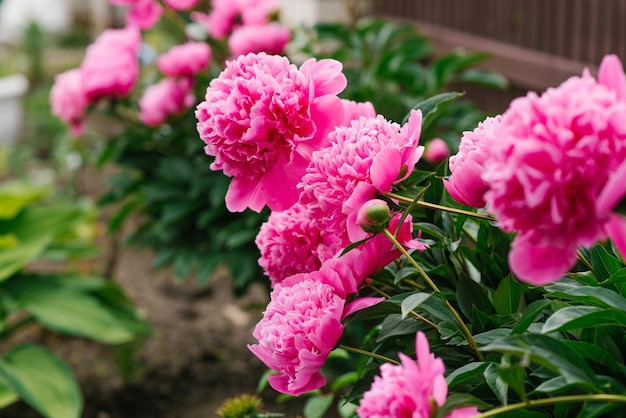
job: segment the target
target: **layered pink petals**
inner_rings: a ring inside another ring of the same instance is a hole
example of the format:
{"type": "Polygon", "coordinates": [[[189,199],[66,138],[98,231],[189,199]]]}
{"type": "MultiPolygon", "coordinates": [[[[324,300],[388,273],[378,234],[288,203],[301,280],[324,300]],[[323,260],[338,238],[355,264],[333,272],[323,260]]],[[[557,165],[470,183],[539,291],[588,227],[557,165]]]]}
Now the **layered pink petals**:
{"type": "Polygon", "coordinates": [[[139,120],[149,126],[157,126],[163,124],[170,115],[174,115],[181,114],[192,106],[195,102],[195,97],[192,91],[192,80],[184,78],[179,79],[171,78],[165,78],[157,83],[150,86],[139,101],[140,112],[139,113],[139,120]]]}
{"type": "Polygon", "coordinates": [[[348,237],[348,232],[361,230],[355,221],[359,207],[368,200],[375,198],[377,193],[391,192],[393,184],[405,178],[409,175],[423,152],[423,147],[418,146],[421,126],[421,113],[413,111],[406,125],[401,127],[397,124],[386,121],[381,115],[374,118],[361,118],[351,122],[350,126],[339,126],[329,136],[330,142],[329,146],[313,153],[313,158],[302,181],[298,186],[302,191],[300,199],[307,207],[313,223],[323,230],[329,231],[342,238],[345,246],[353,239],[348,237]]]}
{"type": "Polygon", "coordinates": [[[344,327],[340,323],[346,301],[336,294],[333,287],[315,280],[306,279],[288,286],[277,284],[271,295],[271,300],[266,309],[263,317],[252,334],[260,343],[248,346],[251,351],[270,368],[276,370],[280,374],[270,376],[269,381],[272,387],[280,392],[296,395],[319,388],[325,384],[325,380],[319,371],[321,367],[341,336],[344,327]]]}
{"type": "Polygon", "coordinates": [[[267,222],[262,225],[255,241],[261,253],[259,264],[263,269],[273,285],[280,283],[283,279],[298,273],[306,273],[319,270],[323,262],[335,256],[340,249],[339,239],[332,234],[323,232],[312,225],[306,213],[306,208],[296,203],[294,206],[282,212],[272,212],[267,222]]]}
{"type": "Polygon", "coordinates": [[[342,99],[344,119],[341,125],[345,126],[349,126],[353,120],[357,120],[361,117],[370,118],[375,118],[377,114],[373,105],[371,102],[358,102],[346,99],[342,99]]]}
{"type": "Polygon", "coordinates": [[[170,8],[176,10],[187,10],[192,8],[200,1],[198,0],[164,0],[165,4],[170,8]]]}
{"type": "Polygon", "coordinates": [[[89,103],[86,96],[83,86],[81,72],[77,69],[73,69],[57,75],[53,86],[50,93],[50,102],[53,114],[71,127],[71,131],[74,136],[81,135],[83,130],[83,120],[84,114],[89,103]]]}
{"type": "Polygon", "coordinates": [[[191,77],[207,68],[211,58],[211,50],[208,44],[201,42],[189,42],[172,47],[169,51],[162,55],[157,60],[157,66],[160,71],[167,76],[174,77],[180,76],[191,77]]]}
{"type": "Polygon", "coordinates": [[[259,211],[265,204],[273,210],[285,210],[297,201],[299,192],[296,187],[306,170],[312,151],[325,145],[327,132],[343,119],[341,100],[336,95],[345,87],[346,81],[341,71],[341,64],[328,60],[305,62],[300,70],[283,57],[260,53],[241,56],[236,60],[227,62],[226,69],[208,86],[206,100],[197,107],[198,130],[202,139],[206,144],[205,153],[216,157],[211,166],[214,170],[223,170],[226,175],[233,177],[226,199],[227,208],[232,211],[241,211],[247,207],[259,211]]]}
{"type": "Polygon", "coordinates": [[[135,84],[139,73],[139,64],[137,55],[141,39],[139,29],[131,27],[123,29],[109,29],[103,32],[87,49],[86,54],[80,69],[82,73],[83,88],[87,97],[90,102],[95,101],[103,97],[110,97],[119,98],[127,95],[135,84]]]}
{"type": "Polygon", "coordinates": [[[269,54],[282,54],[291,37],[291,33],[290,29],[276,22],[263,25],[249,25],[236,28],[228,39],[228,46],[233,57],[250,53],[265,52],[269,54]]]}
{"type": "Polygon", "coordinates": [[[163,13],[163,9],[157,0],[109,0],[112,4],[121,6],[126,5],[130,7],[126,15],[126,24],[130,26],[135,26],[141,29],[146,30],[154,26],[160,19],[163,13]]]}
{"type": "Polygon", "coordinates": [[[205,26],[210,36],[217,39],[227,38],[236,28],[240,27],[239,23],[244,26],[253,25],[264,25],[270,22],[272,15],[277,14],[279,10],[280,6],[277,0],[213,0],[211,13],[207,14],[198,12],[192,12],[192,19],[205,26]]]}
{"type": "MultiPolygon", "coordinates": [[[[448,388],[444,376],[445,368],[441,359],[435,357],[430,351],[426,337],[422,332],[418,332],[416,338],[416,351],[417,363],[400,352],[401,365],[384,364],[380,367],[381,375],[375,377],[370,389],[365,393],[356,412],[360,418],[396,418],[400,417],[413,418],[431,418],[438,407],[442,407],[447,398],[448,388]]],[[[479,414],[476,407],[467,407],[455,410],[446,418],[468,418],[479,414]]]]}
{"type": "Polygon", "coordinates": [[[450,158],[449,165],[451,173],[449,180],[444,180],[444,185],[446,189],[455,200],[463,204],[479,208],[484,207],[486,203],[484,197],[485,192],[489,189],[489,185],[482,177],[484,166],[489,157],[496,142],[498,128],[501,122],[501,117],[497,116],[493,118],[488,118],[481,122],[474,131],[464,133],[461,140],[458,153],[450,158]]]}
{"type": "Polygon", "coordinates": [[[488,211],[495,214],[501,227],[508,231],[518,231],[509,258],[512,271],[521,279],[534,284],[544,284],[558,279],[575,264],[577,247],[591,244],[606,237],[607,231],[620,230],[620,224],[615,224],[611,212],[624,195],[623,180],[616,180],[625,169],[622,162],[626,159],[626,134],[622,116],[626,110],[626,102],[619,99],[622,80],[618,77],[615,60],[604,60],[601,70],[603,85],[586,73],[581,77],[572,77],[557,88],[550,89],[540,96],[533,93],[515,100],[503,116],[498,135],[498,145],[494,147],[483,177],[491,187],[485,195],[488,211]]]}

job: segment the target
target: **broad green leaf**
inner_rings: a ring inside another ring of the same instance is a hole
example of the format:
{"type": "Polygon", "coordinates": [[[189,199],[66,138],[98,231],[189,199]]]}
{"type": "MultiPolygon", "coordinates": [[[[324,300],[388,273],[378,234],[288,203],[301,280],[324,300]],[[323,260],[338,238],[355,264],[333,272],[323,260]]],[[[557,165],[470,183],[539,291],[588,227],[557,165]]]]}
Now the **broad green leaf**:
{"type": "Polygon", "coordinates": [[[0,374],[0,409],[5,407],[19,400],[19,396],[12,387],[6,379],[0,374]]]}
{"type": "Polygon", "coordinates": [[[27,311],[46,327],[59,332],[90,338],[102,342],[112,344],[127,342],[134,338],[134,332],[126,328],[111,309],[97,298],[85,291],[78,289],[50,280],[43,279],[37,276],[19,276],[4,283],[2,289],[20,304],[27,311]]]}
{"type": "Polygon", "coordinates": [[[477,376],[482,375],[484,371],[489,364],[485,362],[472,362],[456,369],[445,378],[447,382],[449,387],[462,383],[477,376]]]}
{"type": "Polygon", "coordinates": [[[503,382],[516,392],[522,399],[526,399],[526,392],[524,382],[526,374],[526,367],[519,365],[514,365],[506,367],[498,366],[498,373],[503,382]]]}
{"type": "MultiPolygon", "coordinates": [[[[422,113],[422,131],[426,130],[433,122],[438,117],[446,110],[450,103],[463,95],[462,93],[454,92],[446,92],[431,97],[415,105],[412,109],[419,109],[422,113]]],[[[404,125],[408,120],[410,114],[407,114],[403,122],[404,125]]]]}
{"type": "Polygon", "coordinates": [[[477,398],[468,394],[454,393],[449,395],[446,399],[445,403],[442,407],[438,409],[437,413],[436,418],[443,418],[448,416],[456,409],[471,406],[485,407],[490,405],[477,398]]]}
{"type": "Polygon", "coordinates": [[[13,218],[24,208],[31,203],[40,199],[49,193],[49,189],[45,187],[35,186],[22,181],[16,181],[6,181],[0,184],[0,220],[13,218]]]}
{"type": "Polygon", "coordinates": [[[316,395],[307,400],[307,402],[305,403],[303,411],[306,418],[322,418],[325,414],[330,406],[331,406],[334,399],[334,393],[330,393],[328,394],[320,395],[316,395]]]}
{"type": "Polygon", "coordinates": [[[401,313],[403,319],[412,311],[420,305],[432,295],[429,293],[425,293],[419,292],[421,293],[416,293],[411,295],[402,301],[401,306],[401,313]]]}
{"type": "Polygon", "coordinates": [[[471,318],[472,316],[472,310],[474,307],[480,311],[489,314],[493,312],[493,307],[487,295],[484,287],[467,277],[461,277],[457,283],[457,290],[456,294],[458,303],[461,310],[466,317],[471,318]]]}
{"type": "Polygon", "coordinates": [[[480,69],[467,69],[460,74],[459,78],[461,81],[468,82],[499,89],[506,89],[509,85],[508,81],[505,77],[498,73],[492,71],[480,69]]]}
{"type": "Polygon", "coordinates": [[[544,299],[542,299],[534,302],[527,306],[517,324],[513,330],[512,330],[511,334],[519,334],[524,333],[542,311],[547,308],[550,304],[550,302],[544,299]]]}
{"type": "Polygon", "coordinates": [[[0,358],[0,373],[22,399],[46,418],[78,418],[81,414],[83,403],[80,390],[71,372],[63,362],[48,350],[42,347],[34,345],[23,345],[15,348],[4,358],[0,358]]]}
{"type": "Polygon", "coordinates": [[[387,338],[400,335],[414,335],[421,327],[421,323],[412,317],[406,318],[400,315],[390,314],[384,318],[380,327],[380,332],[376,341],[382,341],[387,338]]]}
{"type": "Polygon", "coordinates": [[[602,244],[596,244],[591,250],[591,263],[596,277],[598,281],[603,281],[609,278],[619,270],[625,266],[614,256],[610,254],[602,244]]]}
{"type": "Polygon", "coordinates": [[[511,335],[510,337],[499,340],[481,348],[481,351],[492,351],[513,354],[526,358],[565,378],[567,383],[581,383],[592,387],[596,386],[595,372],[589,366],[577,353],[563,342],[549,336],[543,335],[535,335],[527,334],[525,335],[511,335]]]}
{"type": "Polygon", "coordinates": [[[619,326],[626,327],[626,312],[615,309],[604,309],[592,306],[571,306],[559,310],[550,316],[546,321],[542,329],[542,333],[545,334],[553,332],[584,328],[591,328],[601,326],[619,326]]]}
{"type": "Polygon", "coordinates": [[[518,312],[518,310],[523,301],[523,289],[521,284],[510,275],[509,275],[503,279],[496,290],[493,296],[493,304],[497,313],[500,314],[512,314],[518,312]]]}
{"type": "Polygon", "coordinates": [[[570,280],[563,280],[559,282],[546,287],[545,290],[549,292],[548,297],[584,302],[591,305],[606,308],[614,308],[626,312],[626,299],[613,290],[600,287],[584,286],[570,280]]]}
{"type": "Polygon", "coordinates": [[[502,328],[497,328],[478,334],[474,335],[474,339],[478,345],[486,345],[499,340],[508,337],[512,331],[510,329],[502,328]]]}
{"type": "Polygon", "coordinates": [[[508,398],[508,386],[501,378],[498,373],[498,367],[495,363],[490,363],[483,373],[485,381],[490,388],[496,396],[502,405],[506,405],[508,398]]]}

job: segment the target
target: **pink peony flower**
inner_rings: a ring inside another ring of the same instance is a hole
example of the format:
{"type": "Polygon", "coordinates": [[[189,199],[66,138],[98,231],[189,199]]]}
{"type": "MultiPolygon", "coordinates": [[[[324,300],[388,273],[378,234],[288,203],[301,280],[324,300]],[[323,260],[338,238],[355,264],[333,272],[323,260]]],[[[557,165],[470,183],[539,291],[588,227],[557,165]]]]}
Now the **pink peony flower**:
{"type": "Polygon", "coordinates": [[[450,158],[449,163],[451,174],[449,180],[444,180],[444,186],[453,198],[460,203],[479,208],[484,207],[486,203],[484,197],[485,193],[490,187],[482,177],[485,164],[496,141],[496,133],[501,121],[501,116],[487,118],[481,122],[474,131],[464,133],[461,139],[458,153],[450,158]]]}
{"type": "Polygon", "coordinates": [[[73,69],[57,75],[50,93],[50,101],[52,110],[52,114],[56,116],[65,123],[71,126],[72,135],[77,136],[81,135],[83,131],[83,117],[89,103],[83,88],[81,71],[78,69],[73,69]]]}
{"type": "Polygon", "coordinates": [[[165,78],[157,83],[150,86],[145,92],[139,102],[140,111],[139,114],[139,120],[149,126],[157,126],[163,124],[170,115],[180,114],[190,108],[195,102],[195,97],[192,91],[192,80],[185,78],[178,79],[172,78],[165,78]]]}
{"type": "Polygon", "coordinates": [[[208,44],[201,42],[189,42],[172,47],[169,51],[162,55],[157,60],[157,68],[164,74],[171,77],[183,76],[190,77],[206,69],[211,58],[211,50],[208,44]]]}
{"type": "Polygon", "coordinates": [[[225,38],[230,35],[232,31],[238,27],[238,22],[241,22],[244,26],[251,25],[264,25],[270,22],[271,15],[279,11],[280,6],[277,0],[213,0],[212,5],[212,9],[209,14],[198,12],[193,12],[191,16],[193,20],[204,26],[211,37],[218,39],[225,38]]]}
{"type": "Polygon", "coordinates": [[[330,142],[329,146],[313,153],[313,157],[299,186],[302,191],[300,201],[307,206],[312,222],[322,230],[329,231],[341,237],[344,245],[357,240],[354,236],[348,237],[348,233],[360,236],[363,232],[356,222],[357,213],[362,204],[371,199],[376,198],[376,194],[390,192],[393,184],[406,178],[412,171],[423,151],[423,147],[418,145],[421,129],[421,112],[412,111],[409,121],[401,128],[398,124],[386,121],[381,115],[370,119],[362,117],[346,127],[337,127],[329,136],[330,142]],[[359,186],[358,198],[351,196],[359,186]]]}
{"type": "Polygon", "coordinates": [[[276,370],[280,374],[269,376],[269,384],[279,392],[296,395],[319,388],[326,383],[319,370],[339,340],[343,331],[341,321],[346,301],[337,295],[333,286],[326,284],[314,279],[310,279],[303,275],[300,281],[293,283],[278,283],[271,294],[271,299],[260,322],[256,326],[253,334],[259,343],[247,347],[270,368],[276,370]]]}
{"type": "MultiPolygon", "coordinates": [[[[437,407],[442,407],[446,400],[448,389],[444,376],[445,368],[441,359],[435,357],[430,351],[426,337],[420,330],[416,337],[416,351],[417,363],[400,352],[401,365],[382,364],[380,368],[382,376],[376,376],[369,391],[365,392],[359,406],[356,411],[359,417],[370,418],[430,418],[437,407]]],[[[465,407],[453,411],[447,418],[468,418],[478,415],[477,407],[465,407]]]]}
{"type": "Polygon", "coordinates": [[[297,201],[299,193],[296,187],[305,172],[313,151],[326,145],[328,132],[343,118],[343,106],[336,94],[345,88],[346,80],[341,71],[341,63],[333,60],[308,60],[299,69],[284,57],[261,53],[245,55],[226,63],[226,68],[208,87],[205,101],[199,104],[196,112],[198,133],[206,144],[205,153],[216,157],[210,168],[224,171],[225,175],[233,177],[226,196],[227,207],[232,211],[241,211],[248,207],[259,212],[265,204],[273,210],[285,210],[297,201]]]}
{"type": "Polygon", "coordinates": [[[136,26],[144,30],[151,28],[159,21],[163,13],[163,7],[155,0],[109,0],[112,4],[120,6],[131,6],[126,15],[126,24],[130,26],[136,26]]]}
{"type": "Polygon", "coordinates": [[[123,29],[109,29],[103,32],[87,49],[85,57],[80,67],[84,90],[89,101],[93,102],[103,97],[112,97],[119,98],[127,95],[134,85],[139,73],[139,64],[137,56],[141,38],[138,28],[128,27],[123,29]]]}
{"type": "Polygon", "coordinates": [[[165,4],[170,8],[176,10],[187,10],[192,8],[197,4],[199,0],[164,0],[165,4]]]}
{"type": "Polygon", "coordinates": [[[341,125],[344,126],[349,126],[353,120],[357,120],[361,117],[371,118],[375,118],[377,114],[372,103],[370,102],[356,102],[351,100],[341,99],[344,106],[344,119],[341,125]]]}
{"type": "Polygon", "coordinates": [[[228,46],[233,56],[235,57],[249,53],[266,52],[269,54],[282,54],[286,45],[291,37],[291,31],[286,27],[276,22],[263,25],[248,25],[239,27],[234,30],[228,40],[228,46]]]}
{"type": "Polygon", "coordinates": [[[443,139],[439,138],[433,138],[426,147],[424,154],[424,159],[430,163],[437,164],[445,160],[450,154],[450,150],[447,144],[443,139]]]}
{"type": "Polygon", "coordinates": [[[273,286],[290,276],[299,273],[306,273],[319,270],[325,260],[332,258],[341,250],[338,238],[331,234],[323,232],[313,226],[307,216],[305,208],[297,203],[283,212],[272,212],[267,222],[262,225],[255,241],[261,253],[259,264],[270,279],[273,286]]]}
{"type": "MultiPolygon", "coordinates": [[[[510,268],[519,278],[533,284],[540,285],[557,280],[575,264],[577,247],[591,244],[613,232],[620,233],[624,228],[611,212],[624,193],[624,186],[615,187],[614,174],[623,171],[623,163],[626,158],[626,127],[623,116],[626,111],[626,105],[613,83],[621,83],[618,77],[608,76],[617,69],[610,60],[602,63],[600,73],[605,84],[599,83],[586,72],[580,77],[572,77],[556,88],[549,89],[540,96],[533,93],[513,101],[503,116],[499,132],[499,145],[494,148],[484,176],[491,189],[485,195],[489,212],[494,213],[501,227],[508,231],[517,231],[509,257],[510,268]]],[[[619,73],[623,76],[620,64],[619,73]]]]}

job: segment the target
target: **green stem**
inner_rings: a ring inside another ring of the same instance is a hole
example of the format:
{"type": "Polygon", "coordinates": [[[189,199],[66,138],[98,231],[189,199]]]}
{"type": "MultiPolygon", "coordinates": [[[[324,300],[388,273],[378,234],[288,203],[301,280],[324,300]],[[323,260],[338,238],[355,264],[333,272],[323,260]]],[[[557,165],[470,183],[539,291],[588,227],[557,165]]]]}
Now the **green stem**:
{"type": "Polygon", "coordinates": [[[416,201],[404,196],[393,193],[386,193],[385,196],[406,203],[412,203],[416,206],[432,209],[440,210],[448,212],[472,217],[482,219],[489,220],[493,221],[495,218],[487,214],[483,214],[464,210],[440,205],[420,200],[416,201]]]}
{"type": "Polygon", "coordinates": [[[400,362],[396,360],[371,352],[354,347],[341,344],[337,347],[347,351],[363,355],[380,360],[386,362],[398,365],[400,362]]]}
{"type": "Polygon", "coordinates": [[[519,409],[564,403],[591,401],[596,401],[619,402],[626,403],[626,396],[621,395],[603,394],[589,394],[587,395],[572,395],[555,397],[537,400],[533,400],[500,407],[480,414],[473,417],[474,418],[488,418],[519,409]]]}
{"type": "MultiPolygon", "coordinates": [[[[388,230],[384,229],[383,232],[387,237],[401,252],[407,259],[418,271],[423,278],[436,293],[442,293],[438,287],[421,267],[413,257],[411,257],[406,250],[388,230]]],[[[450,303],[444,298],[442,298],[446,307],[456,319],[469,344],[476,353],[478,358],[482,361],[485,360],[484,356],[479,350],[478,346],[471,333],[458,313],[450,303]]]]}
{"type": "Polygon", "coordinates": [[[577,249],[577,255],[580,261],[581,261],[593,274],[594,270],[591,264],[584,256],[579,249],[578,251],[577,249]]]}

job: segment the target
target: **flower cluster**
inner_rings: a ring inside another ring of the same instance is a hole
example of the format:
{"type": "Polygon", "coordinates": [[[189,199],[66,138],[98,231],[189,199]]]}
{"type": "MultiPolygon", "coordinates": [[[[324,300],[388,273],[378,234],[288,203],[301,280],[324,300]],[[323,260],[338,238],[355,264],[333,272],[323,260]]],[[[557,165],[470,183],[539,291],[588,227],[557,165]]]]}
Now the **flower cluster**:
{"type": "Polygon", "coordinates": [[[611,212],[626,193],[622,180],[626,158],[626,128],[623,122],[626,106],[624,98],[626,82],[622,66],[616,56],[607,56],[602,62],[598,79],[586,72],[580,77],[572,77],[556,88],[551,88],[540,95],[533,93],[513,101],[507,111],[500,117],[486,120],[472,133],[466,133],[462,140],[459,154],[450,160],[451,177],[446,186],[451,195],[461,203],[481,207],[486,203],[488,212],[494,214],[503,230],[517,232],[508,258],[512,271],[523,280],[539,285],[555,281],[572,268],[576,261],[578,247],[590,245],[608,236],[612,237],[624,253],[623,232],[626,228],[623,218],[611,212]]]}

